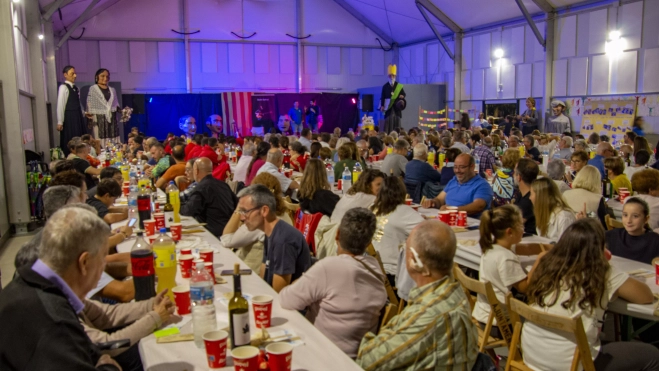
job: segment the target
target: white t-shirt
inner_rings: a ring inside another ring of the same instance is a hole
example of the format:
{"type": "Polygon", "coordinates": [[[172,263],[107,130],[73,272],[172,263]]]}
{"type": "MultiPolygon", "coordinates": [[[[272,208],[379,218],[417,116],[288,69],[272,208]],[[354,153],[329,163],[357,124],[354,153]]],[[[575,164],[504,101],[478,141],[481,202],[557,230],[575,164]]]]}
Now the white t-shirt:
{"type": "MultiPolygon", "coordinates": [[[[490,282],[499,302],[505,303],[505,298],[513,284],[514,284],[524,279],[528,276],[521,266],[519,258],[514,252],[499,245],[494,244],[492,249],[486,251],[481,257],[479,278],[481,282],[490,282]]],[[[476,303],[472,315],[479,322],[486,323],[490,312],[490,306],[486,297],[478,293],[476,303]]]]}
{"type": "Polygon", "coordinates": [[[372,206],[377,196],[368,194],[362,192],[358,192],[357,194],[351,195],[346,194],[342,196],[338,203],[337,203],[331,216],[331,223],[340,223],[343,217],[348,210],[359,207],[368,208],[372,206]]]}
{"type": "Polygon", "coordinates": [[[279,181],[281,185],[282,191],[284,193],[287,191],[292,181],[291,179],[287,178],[284,174],[280,173],[278,168],[274,164],[267,162],[257,171],[257,175],[264,172],[269,173],[276,177],[279,181]]]}
{"type": "Polygon", "coordinates": [[[576,221],[576,218],[573,212],[569,210],[562,210],[552,213],[547,231],[547,234],[543,236],[538,228],[537,231],[538,235],[549,239],[557,243],[563,233],[570,225],[576,221]]]}
{"type": "Polygon", "coordinates": [[[625,173],[630,181],[631,181],[633,174],[639,171],[647,169],[647,167],[645,166],[641,166],[637,167],[633,166],[627,166],[624,171],[624,175],[625,173]]]}
{"type": "MultiPolygon", "coordinates": [[[[576,346],[576,339],[574,335],[537,326],[527,321],[523,326],[521,342],[525,363],[534,370],[569,370],[576,346]]],[[[590,352],[593,359],[597,358],[600,348],[600,341],[598,337],[605,310],[612,297],[628,278],[627,274],[611,266],[607,279],[606,290],[602,299],[603,308],[598,308],[593,311],[589,310],[583,311],[575,304],[573,308],[567,309],[563,308],[561,303],[569,299],[569,291],[561,291],[558,299],[553,306],[542,308],[534,304],[530,305],[535,309],[543,311],[547,313],[569,317],[574,317],[581,313],[586,336],[590,345],[590,352]]],[[[551,301],[547,298],[545,302],[551,301]]]]}
{"type": "Polygon", "coordinates": [[[376,229],[372,240],[374,248],[379,252],[382,261],[387,274],[396,275],[398,272],[398,261],[400,249],[415,226],[424,221],[424,218],[417,212],[409,206],[403,204],[398,206],[393,212],[387,215],[382,215],[377,217],[376,229]]]}

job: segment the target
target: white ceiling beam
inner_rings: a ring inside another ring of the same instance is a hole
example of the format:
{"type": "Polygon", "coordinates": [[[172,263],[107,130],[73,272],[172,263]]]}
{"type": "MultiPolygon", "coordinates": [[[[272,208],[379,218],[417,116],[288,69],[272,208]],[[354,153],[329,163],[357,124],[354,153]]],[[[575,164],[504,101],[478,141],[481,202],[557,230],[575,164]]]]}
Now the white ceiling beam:
{"type": "Polygon", "coordinates": [[[68,29],[68,31],[64,34],[60,40],[57,45],[57,50],[68,40],[71,35],[75,30],[82,22],[85,18],[98,3],[101,0],[92,0],[92,1],[78,18],[74,22],[68,29]]]}
{"type": "Polygon", "coordinates": [[[416,0],[416,3],[422,6],[454,33],[462,32],[462,29],[449,17],[438,8],[429,0],[416,0]]]}
{"type": "Polygon", "coordinates": [[[42,18],[46,22],[50,20],[51,16],[59,9],[67,5],[73,1],[74,0],[56,0],[48,5],[43,9],[43,13],[42,18]]]}
{"type": "Polygon", "coordinates": [[[450,59],[455,60],[455,56],[446,43],[434,24],[433,24],[431,20],[427,14],[423,6],[418,2],[415,4],[426,21],[450,58],[450,59]]]}
{"type": "Polygon", "coordinates": [[[537,7],[538,6],[542,11],[546,13],[550,13],[555,11],[554,7],[546,0],[533,0],[533,1],[537,7]]]}
{"type": "MultiPolygon", "coordinates": [[[[123,0],[108,0],[100,6],[96,7],[89,13],[84,17],[82,19],[80,23],[81,24],[82,24],[93,18],[106,10],[110,7],[118,3],[123,0]]],[[[66,29],[70,29],[68,28],[74,23],[70,23],[72,24],[66,26],[66,29]]]]}
{"type": "Polygon", "coordinates": [[[376,25],[349,4],[344,0],[333,0],[340,6],[363,24],[372,31],[380,38],[386,42],[387,44],[392,45],[395,43],[395,40],[387,34],[376,25]]]}
{"type": "Polygon", "coordinates": [[[545,39],[542,35],[537,26],[533,20],[532,17],[521,0],[515,0],[517,4],[524,16],[527,22],[530,26],[536,38],[540,44],[544,47],[547,45],[545,39]]]}

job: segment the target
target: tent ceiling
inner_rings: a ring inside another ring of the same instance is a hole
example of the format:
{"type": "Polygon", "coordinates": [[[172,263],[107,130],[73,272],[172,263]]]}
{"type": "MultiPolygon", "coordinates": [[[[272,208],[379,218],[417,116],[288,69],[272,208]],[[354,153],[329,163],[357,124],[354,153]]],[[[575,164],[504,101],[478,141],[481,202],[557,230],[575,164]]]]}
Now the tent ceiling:
{"type": "MultiPolygon", "coordinates": [[[[415,4],[415,0],[344,0],[350,5],[377,26],[399,44],[407,44],[433,38],[434,34],[423,18],[415,4]]],[[[514,0],[430,0],[435,6],[443,12],[461,28],[466,30],[480,26],[515,19],[519,19],[522,15],[514,0]]],[[[65,6],[61,8],[62,20],[57,12],[53,13],[54,29],[62,33],[81,15],[92,0],[64,0],[65,6]]],[[[559,8],[592,1],[588,0],[547,0],[552,6],[559,8]]],[[[100,0],[91,13],[91,17],[122,0],[100,0]]],[[[522,0],[531,14],[539,14],[542,10],[531,0],[522,0]]],[[[430,15],[439,32],[443,34],[452,33],[447,27],[430,15]]],[[[39,0],[42,10],[58,0],[39,0]]],[[[247,0],[251,1],[279,1],[277,0],[247,0]]],[[[80,34],[76,32],[74,36],[80,34]]]]}

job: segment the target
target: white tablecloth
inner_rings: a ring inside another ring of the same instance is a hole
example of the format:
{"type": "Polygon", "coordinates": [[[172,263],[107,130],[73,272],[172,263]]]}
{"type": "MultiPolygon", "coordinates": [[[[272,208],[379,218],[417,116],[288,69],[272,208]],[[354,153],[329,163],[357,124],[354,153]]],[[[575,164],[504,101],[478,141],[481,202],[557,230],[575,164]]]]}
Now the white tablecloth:
{"type": "Polygon", "coordinates": [[[613,198],[608,200],[607,202],[607,206],[611,208],[613,212],[616,219],[621,221],[622,219],[622,214],[623,204],[617,200],[613,198]]]}
{"type": "MultiPolygon", "coordinates": [[[[253,296],[261,294],[273,295],[272,320],[273,330],[284,329],[295,332],[306,344],[294,347],[292,370],[360,370],[357,364],[312,325],[309,321],[296,311],[285,310],[281,308],[277,293],[255,272],[248,276],[242,276],[241,280],[243,293],[253,296]]],[[[208,370],[205,351],[196,347],[192,341],[185,342],[157,344],[153,334],[140,341],[139,350],[145,370],[153,371],[160,370],[208,370]]],[[[186,239],[198,237],[218,251],[214,255],[214,266],[216,270],[233,269],[234,263],[240,263],[241,269],[248,268],[233,252],[222,247],[220,241],[207,231],[182,236],[186,239]]],[[[225,294],[233,291],[233,277],[224,277],[228,283],[215,285],[215,301],[219,328],[228,327],[228,307],[221,302],[225,294]]],[[[135,240],[131,238],[116,247],[119,252],[129,252],[135,240]]],[[[192,321],[181,328],[181,333],[192,333],[192,321]]],[[[250,303],[250,321],[253,335],[256,329],[250,303]]],[[[178,271],[177,284],[187,285],[190,280],[181,278],[178,271]]],[[[228,356],[228,366],[221,370],[233,370],[232,361],[228,356]]],[[[190,218],[182,220],[182,224],[195,224],[195,221],[190,218]]],[[[114,229],[126,222],[115,224],[114,229]]]]}

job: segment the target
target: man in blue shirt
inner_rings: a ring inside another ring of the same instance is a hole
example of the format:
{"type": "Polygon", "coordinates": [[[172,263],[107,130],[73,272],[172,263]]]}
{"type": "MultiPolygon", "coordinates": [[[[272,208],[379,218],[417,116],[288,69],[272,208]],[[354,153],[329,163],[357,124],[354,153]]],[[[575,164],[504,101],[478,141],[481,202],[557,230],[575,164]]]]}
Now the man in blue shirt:
{"type": "Polygon", "coordinates": [[[303,125],[302,124],[302,115],[303,115],[302,111],[299,107],[299,102],[295,101],[293,107],[289,110],[288,115],[290,116],[293,126],[293,133],[301,133],[303,125]]]}
{"type": "Polygon", "coordinates": [[[468,215],[475,218],[479,218],[482,212],[490,208],[491,203],[493,196],[493,191],[489,183],[483,178],[477,175],[475,168],[475,160],[470,154],[461,154],[456,158],[454,167],[455,177],[449,182],[441,193],[436,198],[424,201],[422,205],[425,208],[440,208],[440,210],[445,210],[447,206],[457,206],[459,211],[467,211],[468,215]]]}
{"type": "Polygon", "coordinates": [[[597,147],[596,156],[588,161],[588,165],[595,166],[600,172],[603,180],[607,175],[607,173],[605,169],[604,162],[605,159],[613,156],[614,152],[613,148],[611,144],[607,142],[600,142],[597,147]]]}
{"type": "Polygon", "coordinates": [[[407,163],[405,167],[405,181],[411,183],[419,182],[423,184],[423,188],[427,190],[424,195],[432,197],[436,196],[441,189],[438,184],[441,180],[441,174],[430,165],[427,163],[428,151],[427,146],[421,142],[413,147],[413,160],[407,163]],[[437,183],[437,186],[425,186],[428,183],[437,183]]]}

